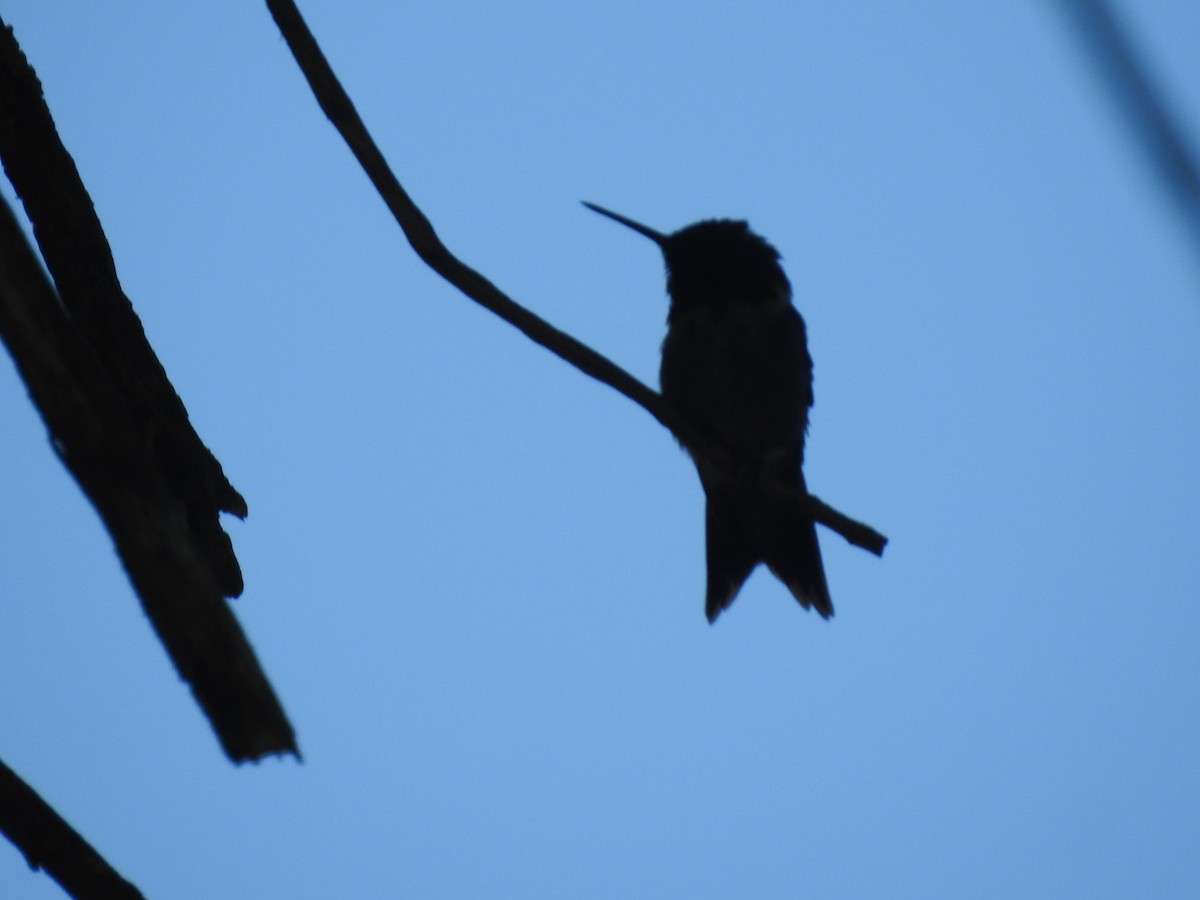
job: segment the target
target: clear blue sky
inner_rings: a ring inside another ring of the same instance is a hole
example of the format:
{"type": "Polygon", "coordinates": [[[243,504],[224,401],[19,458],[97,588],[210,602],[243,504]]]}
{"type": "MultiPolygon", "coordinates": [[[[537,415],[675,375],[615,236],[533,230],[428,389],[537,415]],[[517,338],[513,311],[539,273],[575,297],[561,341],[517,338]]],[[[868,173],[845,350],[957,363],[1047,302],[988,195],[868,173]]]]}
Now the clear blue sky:
{"type": "MultiPolygon", "coordinates": [[[[806,473],[813,491],[892,537],[882,561],[821,532],[837,618],[821,622],[761,571],[714,628],[704,622],[703,497],[689,460],[642,410],[582,376],[460,296],[419,263],[314,101],[262,4],[9,0],[3,3],[107,228],[122,280],[193,420],[251,506],[248,521],[228,523],[248,582],[236,609],[296,727],[305,760],[231,766],[149,628],[98,519],[54,454],[10,362],[0,362],[0,754],[151,898],[636,897],[1194,897],[1200,894],[1200,261],[1054,3],[302,3],[309,22],[401,179],[452,249],[530,307],[653,383],[666,306],[655,248],[578,205],[591,199],[667,231],[708,216],[743,217],[781,249],[809,330],[817,382],[806,473]]],[[[1196,141],[1200,93],[1200,6],[1139,2],[1132,27],[1196,141]]],[[[0,843],[0,898],[58,898],[58,888],[0,843]]]]}

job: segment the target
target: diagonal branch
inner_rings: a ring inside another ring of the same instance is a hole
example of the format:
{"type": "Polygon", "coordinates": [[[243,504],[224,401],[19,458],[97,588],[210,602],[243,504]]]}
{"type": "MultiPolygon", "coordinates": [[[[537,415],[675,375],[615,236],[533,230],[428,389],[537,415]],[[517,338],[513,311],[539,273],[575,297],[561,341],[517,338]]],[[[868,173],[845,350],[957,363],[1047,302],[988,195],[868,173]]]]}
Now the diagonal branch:
{"type": "MultiPolygon", "coordinates": [[[[416,253],[437,273],[476,302],[519,329],[523,334],[591,377],[606,384],[641,406],[686,445],[738,479],[758,479],[760,475],[737,462],[724,448],[700,436],[667,405],[660,395],[600,354],[513,301],[479,273],[458,260],[438,238],[431,224],[399,183],[324,56],[292,0],[267,0],[267,5],[324,112],[343,137],[404,232],[416,253]]],[[[875,530],[839,512],[811,495],[794,492],[782,485],[772,484],[772,488],[792,494],[814,519],[839,533],[850,542],[880,556],[888,539],[875,530]]]]}
{"type": "Polygon", "coordinates": [[[33,68],[26,61],[10,29],[0,19],[0,152],[5,170],[33,226],[34,235],[57,292],[76,329],[87,341],[123,397],[138,424],[150,437],[159,468],[186,507],[197,546],[227,596],[238,596],[243,589],[242,574],[228,537],[219,526],[219,513],[225,511],[244,519],[247,513],[246,502],[228,481],[218,461],[197,435],[180,400],[143,332],[142,324],[120,284],[108,240],[71,156],[60,139],[33,68]]]}
{"type": "Polygon", "coordinates": [[[0,760],[0,830],[21,852],[33,870],[42,869],[72,897],[78,900],[142,900],[142,893],[126,880],[68,823],[39,795],[0,760]]]}
{"type": "Polygon", "coordinates": [[[238,762],[272,753],[296,752],[292,728],[203,555],[197,549],[184,506],[158,470],[153,453],[105,368],[70,319],[45,276],[7,204],[0,200],[0,333],[50,433],[54,449],[94,505],[109,532],[146,613],[182,678],[188,682],[229,757],[238,762]]]}
{"type": "Polygon", "coordinates": [[[1161,85],[1154,77],[1111,4],[1105,0],[1061,0],[1060,4],[1073,19],[1079,35],[1093,59],[1098,75],[1106,82],[1130,132],[1140,144],[1143,153],[1190,229],[1195,249],[1200,251],[1200,164],[1182,126],[1161,85]]]}
{"type": "Polygon", "coordinates": [[[57,290],[51,285],[7,204],[0,201],[0,334],[50,434],[53,447],[95,507],[110,534],[145,611],[182,678],[188,682],[229,757],[238,761],[297,751],[293,731],[225,597],[241,592],[242,577],[228,537],[220,527],[219,510],[245,516],[245,502],[225,478],[217,461],[199,439],[120,286],[108,243],[73,161],[59,139],[38,81],[9,29],[0,20],[0,158],[25,207],[57,290]]]}

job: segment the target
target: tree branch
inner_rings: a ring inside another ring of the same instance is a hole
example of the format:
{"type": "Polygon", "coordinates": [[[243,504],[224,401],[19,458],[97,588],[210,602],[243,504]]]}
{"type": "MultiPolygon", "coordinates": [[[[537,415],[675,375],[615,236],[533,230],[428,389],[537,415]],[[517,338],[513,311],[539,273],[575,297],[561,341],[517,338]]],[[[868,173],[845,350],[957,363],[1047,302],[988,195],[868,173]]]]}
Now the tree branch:
{"type": "Polygon", "coordinates": [[[1130,132],[1138,142],[1148,162],[1178,209],[1190,231],[1194,249],[1200,252],[1200,165],[1170,104],[1111,5],[1105,0],[1061,0],[1060,4],[1070,16],[1096,67],[1097,74],[1106,82],[1130,132]]]}
{"type": "Polygon", "coordinates": [[[228,755],[238,762],[272,753],[297,752],[292,729],[205,558],[197,550],[185,508],[163,478],[146,440],[105,368],[76,328],[49,284],[7,204],[0,201],[0,333],[50,433],[54,449],[94,505],[109,532],[146,613],[183,679],[188,682],[228,755]]]}
{"type": "Polygon", "coordinates": [[[75,167],[56,134],[38,82],[7,27],[0,20],[0,156],[27,209],[49,266],[61,289],[55,294],[8,205],[0,201],[0,333],[49,431],[53,447],[91,501],[108,530],[145,611],[181,676],[188,682],[229,757],[239,762],[274,753],[297,753],[293,730],[224,596],[241,590],[241,576],[229,540],[219,526],[218,508],[244,515],[246,506],[195,433],[117,281],[107,242],[75,167]]]}
{"type": "MultiPolygon", "coordinates": [[[[402,229],[413,249],[434,271],[473,300],[519,329],[522,333],[594,379],[605,383],[645,409],[684,444],[738,480],[759,480],[762,476],[735,460],[724,448],[704,438],[678,417],[660,395],[603,356],[513,301],[483,276],[454,257],[437,236],[434,229],[397,180],[331,68],[292,0],[266,0],[268,7],[324,113],[341,134],[402,229]]],[[[799,493],[773,481],[768,487],[794,497],[812,518],[842,535],[849,542],[880,556],[888,539],[881,534],[830,507],[813,495],[799,493]]]]}
{"type": "Polygon", "coordinates": [[[241,572],[228,537],[220,528],[218,512],[225,511],[244,519],[248,511],[245,500],[228,481],[220,465],[192,427],[185,408],[146,338],[141,323],[119,282],[109,243],[71,156],[59,138],[36,74],[24,57],[10,29],[0,19],[0,153],[5,171],[23,204],[41,253],[65,309],[107,372],[142,431],[148,435],[161,472],[186,507],[196,543],[227,596],[238,596],[244,587],[241,572]]]}
{"type": "Polygon", "coordinates": [[[142,900],[143,896],[138,889],[123,878],[104,858],[24,781],[0,760],[0,831],[22,852],[32,870],[42,869],[72,897],[78,900],[142,900]]]}

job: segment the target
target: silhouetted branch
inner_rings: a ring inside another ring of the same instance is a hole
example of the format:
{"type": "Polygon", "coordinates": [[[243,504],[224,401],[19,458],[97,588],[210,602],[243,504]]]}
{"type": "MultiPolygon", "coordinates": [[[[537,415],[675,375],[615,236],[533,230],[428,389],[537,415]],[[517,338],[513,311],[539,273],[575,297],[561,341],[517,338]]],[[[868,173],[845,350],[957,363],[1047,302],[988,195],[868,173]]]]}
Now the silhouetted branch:
{"type": "Polygon", "coordinates": [[[1123,112],[1130,130],[1136,137],[1155,172],[1182,214],[1200,251],[1200,166],[1165,98],[1106,0],[1061,0],[1061,5],[1072,16],[1078,32],[1092,56],[1098,72],[1107,84],[1123,112]]]}
{"type": "MultiPolygon", "coordinates": [[[[511,324],[533,340],[588,375],[608,385],[641,406],[683,442],[736,478],[751,479],[761,477],[734,460],[725,449],[703,438],[677,417],[660,395],[603,356],[513,301],[483,276],[454,257],[437,236],[431,224],[403,189],[376,145],[292,0],[266,0],[267,5],[323,110],[349,146],[402,229],[414,250],[433,270],[473,300],[511,324]]],[[[887,539],[873,529],[834,510],[814,496],[796,493],[781,485],[771,485],[794,496],[815,520],[841,534],[848,541],[880,556],[887,539]]]]}
{"type": "Polygon", "coordinates": [[[50,433],[54,449],[95,506],[112,537],[144,609],[181,675],[190,685],[231,759],[242,761],[273,753],[296,752],[293,732],[205,558],[197,551],[185,508],[160,474],[157,462],[127,406],[91,347],[81,336],[45,277],[7,204],[0,201],[0,333],[50,433]]]}
{"type": "Polygon", "coordinates": [[[38,82],[7,27],[0,20],[0,158],[24,204],[58,290],[50,285],[6,203],[0,205],[0,333],[48,428],[54,448],[101,515],[146,612],[181,676],[188,682],[228,755],[237,762],[273,753],[296,752],[293,730],[224,597],[241,591],[241,575],[228,538],[219,526],[218,509],[245,515],[245,502],[222,475],[219,465],[196,435],[119,284],[107,241],[70,156],[58,138],[38,82]]]}
{"type": "Polygon", "coordinates": [[[33,870],[43,870],[75,900],[142,900],[143,896],[137,888],[122,878],[102,856],[15,773],[0,760],[0,830],[22,853],[33,870]]]}
{"type": "Polygon", "coordinates": [[[143,332],[142,325],[119,282],[109,243],[71,156],[59,138],[35,72],[26,61],[10,29],[0,20],[0,153],[5,171],[25,208],[43,259],[72,322],[96,355],[142,431],[151,439],[150,447],[167,482],[186,507],[190,526],[195,532],[195,544],[227,596],[238,596],[243,589],[242,574],[228,538],[219,526],[219,511],[246,517],[246,502],[225,477],[220,465],[192,428],[186,411],[143,332]]]}

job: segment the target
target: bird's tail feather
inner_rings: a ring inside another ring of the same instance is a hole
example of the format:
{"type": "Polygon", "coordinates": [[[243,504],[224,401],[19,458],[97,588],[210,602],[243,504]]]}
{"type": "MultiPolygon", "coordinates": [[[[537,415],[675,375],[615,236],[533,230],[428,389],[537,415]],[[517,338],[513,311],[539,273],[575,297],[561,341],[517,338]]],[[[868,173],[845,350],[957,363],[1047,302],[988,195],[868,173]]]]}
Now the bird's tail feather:
{"type": "MultiPolygon", "coordinates": [[[[814,522],[800,511],[795,503],[773,497],[749,496],[709,484],[706,514],[706,534],[708,569],[706,614],[710,623],[732,603],[753,569],[763,561],[803,607],[815,609],[824,619],[834,615],[814,522]]],[[[802,475],[798,486],[805,491],[802,475]]]]}
{"type": "Polygon", "coordinates": [[[813,608],[824,618],[829,619],[834,613],[824,570],[814,522],[810,519],[793,516],[779,535],[779,541],[768,553],[764,561],[772,573],[787,586],[797,601],[806,608],[813,608]]]}
{"type": "Polygon", "coordinates": [[[723,499],[710,493],[706,506],[707,590],[706,599],[706,615],[709,622],[714,622],[720,613],[732,603],[751,572],[762,560],[740,524],[740,519],[723,499]]]}

